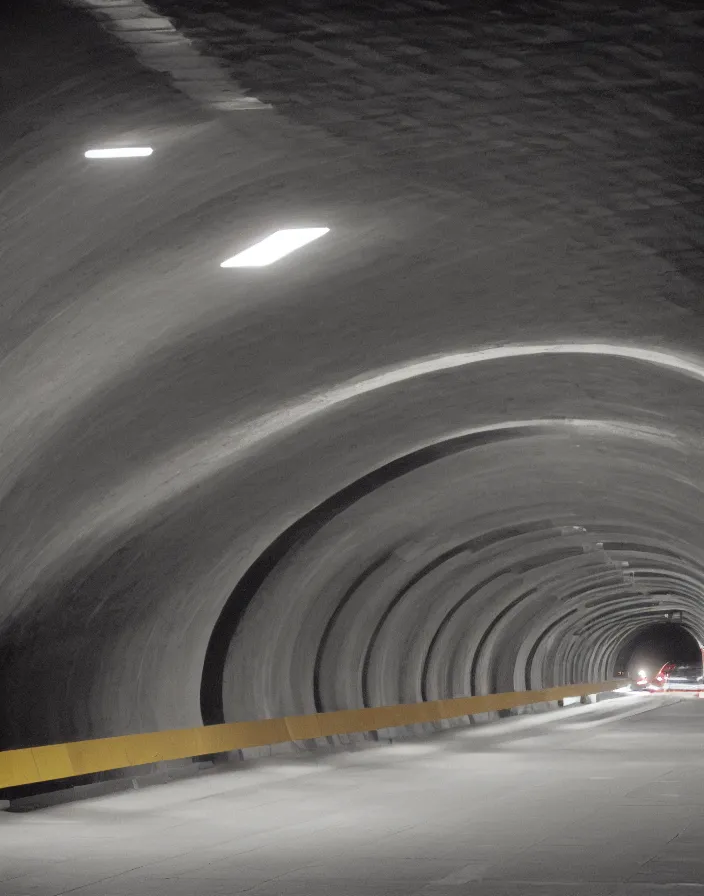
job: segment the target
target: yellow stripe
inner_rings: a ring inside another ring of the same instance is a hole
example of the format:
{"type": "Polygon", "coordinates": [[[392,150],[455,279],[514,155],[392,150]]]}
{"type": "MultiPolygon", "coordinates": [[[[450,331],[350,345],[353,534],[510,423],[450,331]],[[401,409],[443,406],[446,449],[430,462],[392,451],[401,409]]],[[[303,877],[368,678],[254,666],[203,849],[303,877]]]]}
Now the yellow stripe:
{"type": "Polygon", "coordinates": [[[532,704],[614,690],[622,685],[622,681],[551,688],[539,691],[515,692],[351,710],[288,717],[122,736],[0,752],[0,788],[4,788],[147,764],[286,742],[383,729],[456,718],[532,704]]]}

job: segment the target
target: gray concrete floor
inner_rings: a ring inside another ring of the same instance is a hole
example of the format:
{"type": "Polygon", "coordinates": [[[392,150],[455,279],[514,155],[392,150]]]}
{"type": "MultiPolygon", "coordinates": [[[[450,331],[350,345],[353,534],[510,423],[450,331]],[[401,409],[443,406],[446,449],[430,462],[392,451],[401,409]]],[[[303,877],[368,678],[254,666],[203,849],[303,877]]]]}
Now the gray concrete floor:
{"type": "Polygon", "coordinates": [[[274,758],[171,784],[22,814],[0,813],[0,893],[4,896],[50,896],[73,891],[84,896],[212,896],[249,892],[254,896],[346,894],[472,894],[476,896],[538,896],[648,896],[704,892],[704,754],[702,750],[704,703],[638,696],[449,732],[427,739],[326,756],[274,758]]]}

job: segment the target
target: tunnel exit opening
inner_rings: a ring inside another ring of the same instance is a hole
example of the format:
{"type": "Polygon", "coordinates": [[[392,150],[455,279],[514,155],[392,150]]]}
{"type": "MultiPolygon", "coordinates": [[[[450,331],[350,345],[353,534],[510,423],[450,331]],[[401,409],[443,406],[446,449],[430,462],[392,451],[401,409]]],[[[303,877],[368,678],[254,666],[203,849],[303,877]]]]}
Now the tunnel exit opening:
{"type": "Polygon", "coordinates": [[[681,623],[670,621],[664,621],[647,625],[636,632],[626,641],[619,654],[617,661],[617,672],[632,678],[640,677],[644,671],[646,677],[654,676],[663,665],[668,662],[684,665],[702,663],[702,649],[693,634],[681,623]]]}

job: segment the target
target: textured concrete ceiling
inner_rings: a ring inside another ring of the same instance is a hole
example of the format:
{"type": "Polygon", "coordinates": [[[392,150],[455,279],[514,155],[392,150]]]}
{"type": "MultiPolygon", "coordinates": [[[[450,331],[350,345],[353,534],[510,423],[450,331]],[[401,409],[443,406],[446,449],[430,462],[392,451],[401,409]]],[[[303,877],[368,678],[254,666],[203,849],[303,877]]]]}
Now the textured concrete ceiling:
{"type": "Polygon", "coordinates": [[[296,1],[259,7],[218,1],[79,0],[70,7],[37,0],[17,10],[0,37],[5,106],[1,119],[2,269],[0,342],[0,679],[4,683],[0,745],[7,746],[259,716],[556,684],[610,675],[625,638],[671,609],[681,609],[692,632],[703,636],[704,328],[702,293],[702,73],[696,52],[704,20],[689,4],[525,3],[470,12],[464,3],[341,4],[296,1]],[[330,235],[269,269],[225,270],[218,263],[275,228],[305,225],[330,226],[330,235]],[[83,159],[84,148],[114,140],[155,146],[150,159],[100,165],[83,159]]]}

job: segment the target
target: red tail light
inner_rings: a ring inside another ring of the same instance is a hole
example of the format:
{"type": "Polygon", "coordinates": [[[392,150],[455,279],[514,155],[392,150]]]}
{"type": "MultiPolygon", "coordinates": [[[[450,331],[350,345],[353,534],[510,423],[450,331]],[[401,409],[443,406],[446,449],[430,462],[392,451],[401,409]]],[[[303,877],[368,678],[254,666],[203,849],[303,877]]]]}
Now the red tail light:
{"type": "Polygon", "coordinates": [[[661,683],[665,682],[668,674],[676,667],[676,663],[666,663],[660,670],[654,681],[661,683]]]}

